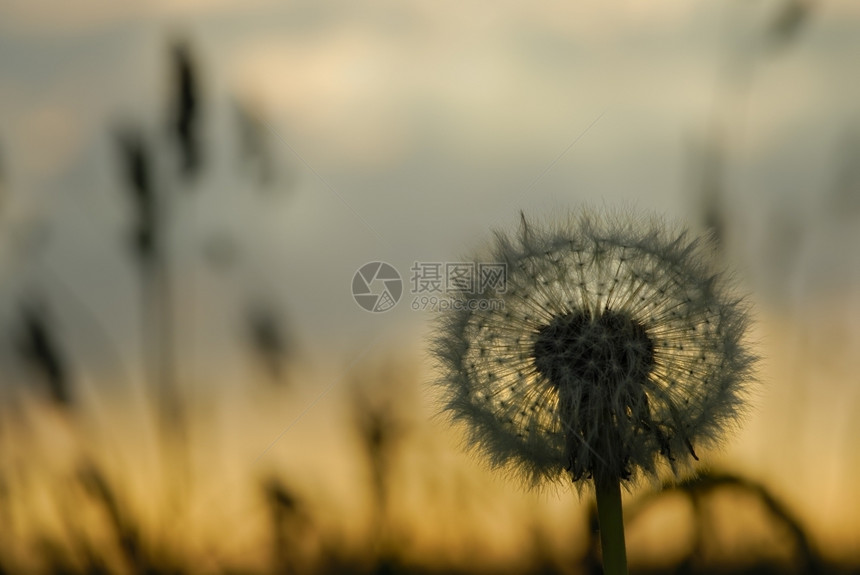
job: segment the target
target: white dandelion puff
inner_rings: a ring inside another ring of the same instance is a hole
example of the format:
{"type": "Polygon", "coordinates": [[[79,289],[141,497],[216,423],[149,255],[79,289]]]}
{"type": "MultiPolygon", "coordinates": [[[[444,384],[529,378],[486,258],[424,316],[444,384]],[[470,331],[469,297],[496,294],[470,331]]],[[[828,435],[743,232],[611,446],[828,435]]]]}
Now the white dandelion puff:
{"type": "Polygon", "coordinates": [[[515,472],[533,486],[566,479],[580,486],[585,478],[625,484],[643,476],[656,477],[664,467],[676,473],[698,459],[697,450],[715,445],[741,412],[755,360],[746,343],[749,311],[724,272],[718,271],[709,241],[665,225],[662,220],[588,211],[543,229],[524,220],[515,237],[497,232],[493,246],[481,260],[506,264],[506,285],[459,295],[464,305],[452,305],[438,320],[431,350],[440,367],[444,407],[450,416],[466,425],[469,444],[485,456],[492,466],[515,472]],[[502,300],[504,306],[473,305],[484,299],[502,300]]]}

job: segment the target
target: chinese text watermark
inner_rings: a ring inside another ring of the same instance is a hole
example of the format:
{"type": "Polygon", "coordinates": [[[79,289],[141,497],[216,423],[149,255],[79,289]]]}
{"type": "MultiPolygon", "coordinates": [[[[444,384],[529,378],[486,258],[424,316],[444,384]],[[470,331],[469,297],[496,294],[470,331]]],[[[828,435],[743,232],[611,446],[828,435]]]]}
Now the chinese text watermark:
{"type": "MultiPolygon", "coordinates": [[[[410,306],[415,311],[473,310],[497,310],[504,308],[504,301],[499,296],[507,292],[507,268],[505,263],[495,262],[428,262],[416,261],[410,268],[410,293],[413,297],[410,306]]],[[[399,272],[392,266],[384,262],[368,262],[355,272],[352,283],[352,294],[357,304],[365,310],[376,313],[390,310],[399,302],[403,291],[403,283],[399,272]]]]}

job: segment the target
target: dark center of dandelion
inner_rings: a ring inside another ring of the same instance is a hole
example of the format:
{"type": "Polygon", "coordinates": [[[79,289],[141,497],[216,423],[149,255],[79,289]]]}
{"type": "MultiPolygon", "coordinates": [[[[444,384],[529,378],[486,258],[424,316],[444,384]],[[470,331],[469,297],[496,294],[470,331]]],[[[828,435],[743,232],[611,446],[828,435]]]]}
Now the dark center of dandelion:
{"type": "Polygon", "coordinates": [[[561,388],[571,385],[613,385],[629,379],[641,381],[649,375],[654,363],[654,346],[644,327],[634,319],[625,314],[606,310],[596,318],[584,312],[575,312],[555,317],[550,323],[539,328],[533,351],[536,368],[554,387],[561,388]]]}
{"type": "Polygon", "coordinates": [[[559,414],[565,437],[567,468],[575,481],[585,476],[623,478],[630,476],[630,451],[629,438],[642,430],[653,428],[644,384],[654,365],[654,345],[643,325],[626,314],[605,310],[597,318],[585,312],[574,312],[555,317],[550,323],[538,329],[533,350],[533,358],[537,370],[559,393],[559,414]]]}

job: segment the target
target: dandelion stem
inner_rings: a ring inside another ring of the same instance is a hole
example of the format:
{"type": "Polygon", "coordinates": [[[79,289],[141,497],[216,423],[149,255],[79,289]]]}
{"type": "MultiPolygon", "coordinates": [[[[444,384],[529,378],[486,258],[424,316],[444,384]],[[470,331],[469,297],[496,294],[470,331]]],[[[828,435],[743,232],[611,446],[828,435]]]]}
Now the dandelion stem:
{"type": "Polygon", "coordinates": [[[619,478],[595,476],[595,480],[597,507],[604,571],[605,575],[627,575],[627,563],[623,524],[620,484],[619,478]]]}

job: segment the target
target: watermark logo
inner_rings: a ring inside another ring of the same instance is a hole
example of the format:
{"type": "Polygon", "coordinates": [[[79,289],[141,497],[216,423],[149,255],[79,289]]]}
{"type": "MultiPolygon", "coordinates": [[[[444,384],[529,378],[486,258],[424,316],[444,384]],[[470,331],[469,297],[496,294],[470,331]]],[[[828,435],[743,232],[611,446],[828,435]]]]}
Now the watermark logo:
{"type": "Polygon", "coordinates": [[[484,293],[489,290],[499,294],[506,293],[507,269],[505,263],[467,262],[415,262],[411,268],[412,295],[420,295],[429,294],[444,295],[484,293]]]}
{"type": "Polygon", "coordinates": [[[369,262],[355,272],[352,282],[352,295],[357,304],[367,311],[376,313],[388,311],[396,305],[402,295],[403,289],[403,283],[400,275],[394,267],[384,262],[369,262]]]}
{"type": "MultiPolygon", "coordinates": [[[[507,268],[505,263],[493,262],[423,262],[415,261],[409,271],[412,297],[411,308],[417,311],[438,311],[467,309],[472,311],[503,309],[504,300],[497,297],[475,297],[476,294],[492,294],[498,297],[506,292],[507,268]]],[[[400,274],[389,264],[382,262],[370,262],[361,267],[353,276],[352,291],[354,299],[363,309],[373,312],[383,312],[393,308],[401,298],[403,287],[400,274]]]]}

